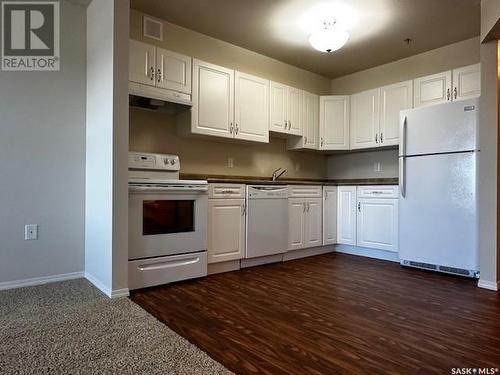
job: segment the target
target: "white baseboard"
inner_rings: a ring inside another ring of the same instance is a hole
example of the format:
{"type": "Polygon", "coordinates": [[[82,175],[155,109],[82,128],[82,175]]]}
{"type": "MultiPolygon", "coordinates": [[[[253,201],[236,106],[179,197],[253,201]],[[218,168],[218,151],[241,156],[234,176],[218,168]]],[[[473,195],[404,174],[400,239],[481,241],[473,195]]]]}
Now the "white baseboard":
{"type": "Polygon", "coordinates": [[[242,259],[241,260],[240,266],[241,268],[245,268],[268,264],[273,263],[282,262],[283,260],[283,254],[274,254],[276,255],[265,256],[256,258],[242,259]]]}
{"type": "Polygon", "coordinates": [[[335,251],[352,255],[363,256],[378,259],[396,262],[400,262],[399,256],[397,252],[387,251],[382,250],[359,247],[348,245],[339,244],[335,246],[335,251]]]}
{"type": "Polygon", "coordinates": [[[478,282],[478,287],[494,291],[499,291],[500,289],[500,281],[496,282],[489,281],[480,279],[478,282]]]}
{"type": "Polygon", "coordinates": [[[85,272],[85,278],[90,282],[105,295],[110,298],[117,298],[129,296],[129,289],[127,288],[112,290],[109,288],[102,282],[91,274],[87,272],[85,272]]]}
{"type": "Polygon", "coordinates": [[[33,278],[4,282],[0,282],[0,290],[14,289],[24,287],[41,285],[54,282],[70,280],[82,278],[84,277],[84,272],[75,272],[69,273],[33,278]]]}

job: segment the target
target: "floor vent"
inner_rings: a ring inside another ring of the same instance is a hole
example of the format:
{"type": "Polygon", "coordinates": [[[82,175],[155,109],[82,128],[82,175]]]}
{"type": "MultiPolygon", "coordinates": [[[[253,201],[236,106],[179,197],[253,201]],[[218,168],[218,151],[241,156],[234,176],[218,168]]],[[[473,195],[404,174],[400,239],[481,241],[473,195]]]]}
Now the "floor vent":
{"type": "Polygon", "coordinates": [[[409,261],[409,265],[415,267],[424,268],[426,269],[437,270],[437,266],[433,264],[422,263],[420,262],[409,261]]]}
{"type": "Polygon", "coordinates": [[[470,271],[468,270],[450,267],[444,266],[439,266],[439,270],[443,272],[451,273],[460,275],[465,276],[470,276],[470,271]]]}

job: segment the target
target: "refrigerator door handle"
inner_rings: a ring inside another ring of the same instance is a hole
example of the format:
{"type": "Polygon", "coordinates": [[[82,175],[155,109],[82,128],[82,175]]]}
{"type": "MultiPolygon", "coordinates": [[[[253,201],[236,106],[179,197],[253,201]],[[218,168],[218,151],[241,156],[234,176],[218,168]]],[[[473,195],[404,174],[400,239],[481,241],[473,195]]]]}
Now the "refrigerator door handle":
{"type": "Polygon", "coordinates": [[[407,116],[405,116],[403,121],[401,131],[400,150],[400,155],[405,156],[406,156],[406,142],[407,122],[407,116]]]}
{"type": "Polygon", "coordinates": [[[399,158],[399,188],[402,199],[406,197],[405,176],[406,162],[406,158],[404,156],[399,158]]]}

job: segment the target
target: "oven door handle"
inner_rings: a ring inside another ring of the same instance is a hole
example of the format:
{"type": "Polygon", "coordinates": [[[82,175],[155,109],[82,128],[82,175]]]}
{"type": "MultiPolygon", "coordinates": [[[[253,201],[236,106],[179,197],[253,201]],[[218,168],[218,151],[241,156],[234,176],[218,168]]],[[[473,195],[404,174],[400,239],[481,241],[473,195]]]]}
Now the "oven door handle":
{"type": "Polygon", "coordinates": [[[187,186],[183,187],[175,186],[160,186],[162,187],[156,186],[129,186],[129,191],[140,192],[177,192],[181,193],[190,192],[200,192],[200,193],[208,191],[208,186],[187,186]]]}

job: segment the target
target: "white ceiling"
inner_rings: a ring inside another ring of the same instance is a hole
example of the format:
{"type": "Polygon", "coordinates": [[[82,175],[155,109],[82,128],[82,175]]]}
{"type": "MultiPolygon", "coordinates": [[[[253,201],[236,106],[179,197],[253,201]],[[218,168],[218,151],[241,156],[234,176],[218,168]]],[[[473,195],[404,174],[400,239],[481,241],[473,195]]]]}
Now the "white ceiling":
{"type": "Polygon", "coordinates": [[[480,0],[203,0],[131,0],[131,7],[176,24],[234,44],[331,78],[337,77],[406,57],[479,35],[480,29],[480,0]],[[344,24],[351,37],[345,47],[331,54],[325,54],[314,50],[307,42],[312,25],[316,26],[327,13],[335,13],[338,22],[344,24]],[[409,46],[403,42],[406,37],[414,40],[409,46]]]}

